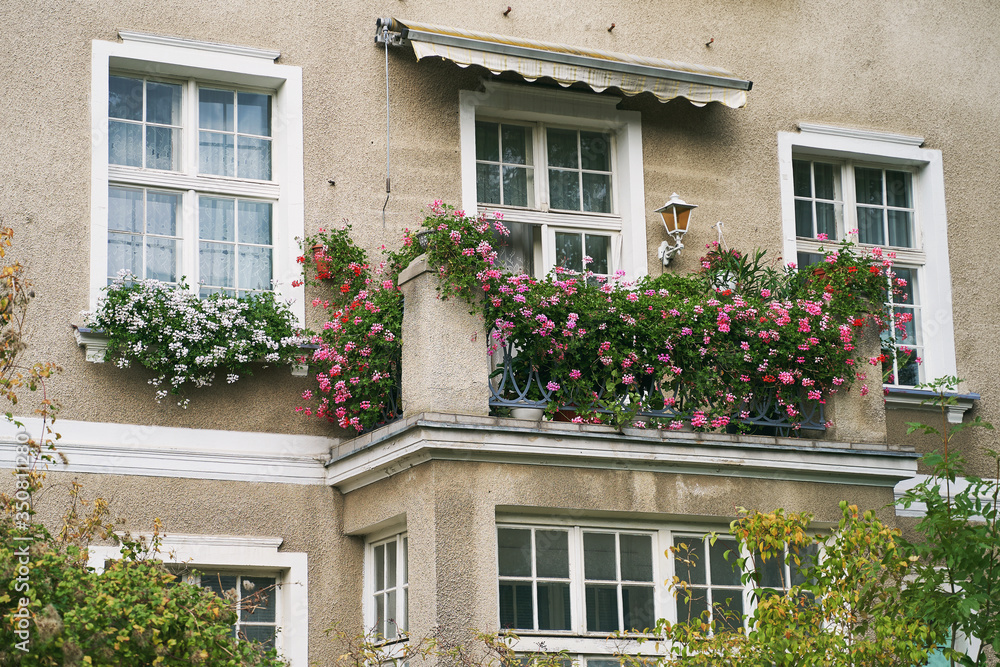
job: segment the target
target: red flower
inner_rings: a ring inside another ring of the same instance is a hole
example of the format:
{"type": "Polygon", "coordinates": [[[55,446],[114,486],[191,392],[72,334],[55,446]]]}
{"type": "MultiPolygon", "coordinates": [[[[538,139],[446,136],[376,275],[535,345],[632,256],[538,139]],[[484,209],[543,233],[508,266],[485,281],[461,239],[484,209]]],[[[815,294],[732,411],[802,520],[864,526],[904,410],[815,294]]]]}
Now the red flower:
{"type": "Polygon", "coordinates": [[[772,383],[776,381],[775,377],[771,375],[766,375],[763,377],[763,381],[768,383],[772,383]]]}
{"type": "Polygon", "coordinates": [[[875,266],[873,266],[869,268],[869,272],[873,274],[880,274],[880,268],[875,266]]]}
{"type": "Polygon", "coordinates": [[[851,266],[847,268],[848,273],[854,273],[857,271],[857,267],[853,266],[851,266]]]}

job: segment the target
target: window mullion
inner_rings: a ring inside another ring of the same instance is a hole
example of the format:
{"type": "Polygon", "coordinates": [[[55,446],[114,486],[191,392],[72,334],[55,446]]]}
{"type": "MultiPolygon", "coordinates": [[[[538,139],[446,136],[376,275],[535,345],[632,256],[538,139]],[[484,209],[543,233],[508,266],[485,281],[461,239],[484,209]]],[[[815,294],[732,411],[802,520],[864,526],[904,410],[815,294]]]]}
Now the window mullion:
{"type": "MultiPolygon", "coordinates": [[[[843,216],[844,222],[843,238],[847,238],[847,231],[859,229],[857,206],[856,185],[853,176],[854,166],[853,161],[847,161],[842,165],[841,172],[841,183],[842,195],[844,203],[844,212],[843,216]]],[[[859,237],[859,233],[857,233],[847,240],[858,242],[859,237]]]]}
{"type": "Polygon", "coordinates": [[[180,276],[186,276],[189,287],[195,294],[199,294],[198,285],[200,280],[199,269],[199,246],[198,217],[199,205],[197,192],[193,190],[187,190],[182,197],[181,244],[181,267],[180,276]]]}
{"type": "Polygon", "coordinates": [[[547,212],[550,207],[547,141],[545,126],[540,122],[535,124],[536,128],[535,137],[534,141],[536,150],[536,162],[537,166],[536,173],[536,192],[538,196],[539,208],[542,212],[547,212]]]}
{"type": "Polygon", "coordinates": [[[571,627],[576,634],[583,634],[586,628],[586,597],[585,592],[581,529],[577,526],[570,529],[569,534],[569,540],[571,611],[571,627]]]}
{"type": "Polygon", "coordinates": [[[626,630],[624,622],[624,614],[623,585],[621,571],[621,556],[620,533],[615,531],[615,573],[617,581],[616,584],[616,593],[618,601],[618,629],[622,631],[626,630]]]}

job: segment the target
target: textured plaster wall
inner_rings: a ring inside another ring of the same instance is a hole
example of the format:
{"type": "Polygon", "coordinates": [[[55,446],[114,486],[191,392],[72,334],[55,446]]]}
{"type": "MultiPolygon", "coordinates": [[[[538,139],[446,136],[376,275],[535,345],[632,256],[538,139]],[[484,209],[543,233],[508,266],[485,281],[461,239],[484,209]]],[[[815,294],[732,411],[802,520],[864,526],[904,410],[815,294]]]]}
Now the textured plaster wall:
{"type": "Polygon", "coordinates": [[[164,534],[226,535],[284,538],[279,551],[308,553],[309,629],[310,660],[322,665],[331,664],[337,654],[325,632],[338,621],[341,629],[352,633],[361,632],[361,595],[363,542],[359,538],[344,535],[341,529],[342,496],[328,487],[279,484],[49,473],[44,491],[36,495],[35,506],[41,518],[55,528],[69,505],[68,484],[74,478],[83,485],[82,497],[89,499],[100,497],[110,501],[111,516],[125,519],[121,527],[135,533],[152,531],[154,518],[162,518],[164,534]]]}
{"type": "Polygon", "coordinates": [[[778,507],[815,513],[816,522],[835,522],[840,519],[839,501],[847,499],[863,508],[881,508],[882,520],[893,521],[892,512],[884,509],[892,499],[892,489],[803,482],[523,465],[436,461],[418,466],[384,480],[356,490],[344,496],[344,530],[364,533],[368,527],[405,512],[410,541],[409,559],[411,590],[410,623],[415,636],[425,636],[437,627],[446,640],[469,641],[468,629],[495,629],[497,624],[496,521],[498,505],[504,511],[543,508],[561,519],[606,517],[608,527],[623,519],[643,519],[655,524],[689,522],[693,529],[711,528],[725,531],[739,507],[768,510],[778,507]]]}
{"type": "MultiPolygon", "coordinates": [[[[699,248],[716,237],[708,225],[723,219],[729,242],[744,248],[762,246],[778,254],[781,246],[776,135],[806,121],[920,135],[944,155],[959,372],[967,380],[966,389],[984,394],[982,416],[1000,422],[1000,363],[991,352],[998,296],[982,270],[995,264],[991,244],[981,242],[993,229],[996,208],[1000,109],[988,93],[1000,87],[996,34],[1000,7],[994,3],[932,1],[872,3],[859,0],[773,0],[735,5],[723,0],[630,3],[581,0],[516,5],[506,19],[492,0],[326,3],[298,0],[280,3],[246,0],[217,3],[48,0],[43,3],[8,3],[0,17],[0,73],[6,85],[0,108],[4,150],[0,152],[0,216],[18,229],[17,255],[31,264],[39,296],[34,310],[32,355],[60,362],[67,371],[53,387],[69,418],[253,430],[320,432],[327,426],[297,419],[291,411],[308,381],[271,371],[195,398],[189,410],[154,405],[143,370],[124,371],[85,363],[67,328],[88,303],[90,154],[89,63],[91,39],[113,40],[121,28],[281,50],[280,62],[303,67],[306,231],[349,219],[366,247],[396,243],[399,227],[416,224],[421,206],[435,197],[459,201],[458,89],[475,88],[483,72],[440,62],[416,63],[408,50],[390,53],[393,186],[383,227],[385,136],[384,54],[372,44],[375,17],[383,15],[725,67],[755,82],[747,109],[697,108],[680,99],[663,105],[646,96],[625,99],[621,107],[641,111],[650,266],[656,273],[655,249],[662,237],[652,210],[674,190],[700,206],[676,270],[695,269],[699,248]]],[[[993,441],[973,438],[968,447],[971,458],[993,441]]]]}

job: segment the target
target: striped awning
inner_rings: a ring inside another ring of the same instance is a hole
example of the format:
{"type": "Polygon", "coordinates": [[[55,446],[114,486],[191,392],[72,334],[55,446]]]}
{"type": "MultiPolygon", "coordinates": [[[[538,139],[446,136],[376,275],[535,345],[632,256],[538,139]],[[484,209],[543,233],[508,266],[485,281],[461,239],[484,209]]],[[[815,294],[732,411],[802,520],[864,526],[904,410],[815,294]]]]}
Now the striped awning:
{"type": "Polygon", "coordinates": [[[737,78],[730,72],[717,68],[571,46],[414,22],[404,22],[391,18],[377,19],[376,39],[394,45],[411,44],[418,60],[428,57],[441,57],[464,67],[475,65],[483,67],[496,74],[510,70],[530,81],[543,77],[551,78],[564,87],[581,81],[597,92],[613,87],[628,95],[650,92],[663,102],[682,96],[699,107],[715,101],[733,108],[744,107],[753,82],[737,78]]]}

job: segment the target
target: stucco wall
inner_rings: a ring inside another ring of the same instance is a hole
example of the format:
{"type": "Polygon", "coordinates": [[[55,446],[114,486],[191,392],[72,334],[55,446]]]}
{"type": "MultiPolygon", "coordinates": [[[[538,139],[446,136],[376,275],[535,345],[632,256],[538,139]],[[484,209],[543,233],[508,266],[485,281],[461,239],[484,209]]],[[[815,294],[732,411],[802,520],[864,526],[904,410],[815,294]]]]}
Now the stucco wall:
{"type": "Polygon", "coordinates": [[[369,527],[404,513],[409,536],[410,624],[415,638],[438,633],[448,641],[468,641],[470,629],[493,630],[497,629],[496,512],[538,511],[562,519],[603,519],[610,528],[624,519],[648,521],[652,525],[687,523],[693,531],[710,529],[725,532],[740,507],[769,511],[777,507],[814,513],[816,522],[836,522],[841,516],[838,503],[846,499],[864,508],[881,508],[882,520],[893,521],[892,512],[884,507],[892,501],[891,488],[633,471],[615,471],[549,466],[436,461],[418,466],[344,495],[343,522],[345,532],[365,532],[369,527]]]}
{"type": "MultiPolygon", "coordinates": [[[[662,237],[652,210],[673,191],[700,205],[676,270],[696,268],[697,249],[716,237],[708,225],[724,219],[731,244],[781,252],[776,135],[806,121],[920,135],[944,156],[959,374],[967,379],[966,388],[983,394],[983,417],[997,420],[1000,368],[989,343],[996,339],[991,317],[999,300],[982,270],[996,263],[985,235],[992,230],[998,192],[998,107],[987,93],[1000,85],[997,46],[989,39],[997,27],[1000,8],[991,3],[890,2],[776,0],[735,6],[722,0],[682,3],[605,3],[592,0],[516,6],[506,19],[492,2],[362,2],[331,4],[305,2],[80,2],[10,3],[0,16],[5,94],[0,99],[4,149],[0,154],[0,216],[18,229],[16,253],[31,265],[39,294],[33,313],[32,357],[55,360],[67,370],[53,387],[69,418],[233,429],[320,432],[328,426],[298,419],[291,412],[308,381],[269,371],[195,397],[189,410],[153,403],[146,373],[87,364],[72,340],[68,326],[88,304],[90,163],[89,73],[90,40],[114,40],[120,28],[281,50],[280,62],[303,67],[306,231],[348,219],[366,247],[395,243],[398,228],[416,222],[421,206],[435,197],[459,201],[458,90],[476,87],[482,72],[441,62],[416,63],[408,50],[390,53],[393,188],[383,229],[385,133],[384,55],[373,43],[374,18],[383,15],[725,67],[755,82],[746,109],[697,108],[681,100],[662,105],[647,95],[626,99],[620,107],[641,111],[650,267],[656,268],[655,249],[662,237]]],[[[968,448],[971,454],[991,442],[975,438],[968,448]]]]}
{"type": "Polygon", "coordinates": [[[104,498],[109,501],[111,517],[124,520],[117,528],[136,534],[151,531],[156,517],[162,520],[164,534],[216,535],[283,538],[281,552],[304,552],[308,554],[309,647],[310,660],[322,665],[331,664],[336,656],[334,643],[324,633],[334,626],[352,634],[361,632],[361,596],[363,540],[341,533],[342,496],[326,486],[315,486],[98,475],[73,475],[66,473],[49,473],[43,491],[35,495],[35,510],[46,523],[58,531],[59,521],[69,506],[68,485],[73,478],[83,484],[82,499],[104,498]]]}

